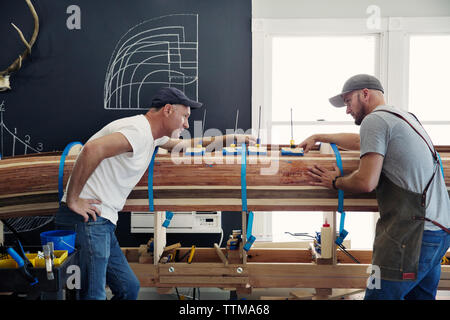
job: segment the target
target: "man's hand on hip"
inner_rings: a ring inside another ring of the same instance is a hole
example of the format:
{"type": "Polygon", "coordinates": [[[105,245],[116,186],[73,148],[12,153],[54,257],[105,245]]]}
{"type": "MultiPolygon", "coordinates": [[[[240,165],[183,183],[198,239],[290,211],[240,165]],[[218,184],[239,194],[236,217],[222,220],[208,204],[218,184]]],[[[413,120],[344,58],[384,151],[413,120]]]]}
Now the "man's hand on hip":
{"type": "Polygon", "coordinates": [[[89,220],[89,216],[91,216],[94,221],[96,221],[96,215],[101,216],[101,213],[99,209],[95,206],[92,204],[101,204],[101,201],[94,199],[85,199],[79,198],[77,199],[72,201],[68,200],[67,205],[71,210],[80,215],[84,217],[84,222],[87,222],[89,220]]]}

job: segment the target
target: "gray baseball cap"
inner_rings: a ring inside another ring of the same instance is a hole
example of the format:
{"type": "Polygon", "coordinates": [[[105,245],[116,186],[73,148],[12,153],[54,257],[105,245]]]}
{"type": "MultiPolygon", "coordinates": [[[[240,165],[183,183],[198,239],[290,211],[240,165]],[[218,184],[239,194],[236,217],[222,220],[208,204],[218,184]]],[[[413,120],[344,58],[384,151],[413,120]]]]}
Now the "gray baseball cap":
{"type": "Polygon", "coordinates": [[[343,97],[343,95],[352,91],[359,90],[366,88],[380,91],[384,94],[384,90],[379,80],[375,77],[371,75],[365,74],[360,74],[353,76],[346,81],[344,85],[341,93],[329,99],[331,104],[336,107],[344,107],[345,103],[343,97]]]}

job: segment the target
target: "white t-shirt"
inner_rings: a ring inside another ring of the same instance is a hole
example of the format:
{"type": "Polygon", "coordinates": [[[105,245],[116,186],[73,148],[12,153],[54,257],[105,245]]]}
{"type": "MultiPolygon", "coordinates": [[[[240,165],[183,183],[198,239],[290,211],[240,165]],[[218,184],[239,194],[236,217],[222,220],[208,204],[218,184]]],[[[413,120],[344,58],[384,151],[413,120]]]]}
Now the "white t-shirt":
{"type": "MultiPolygon", "coordinates": [[[[137,116],[127,117],[111,122],[91,137],[88,141],[113,133],[118,132],[122,133],[127,139],[133,148],[133,152],[128,152],[105,159],[99,164],[87,181],[81,192],[79,197],[85,199],[96,199],[102,202],[100,205],[95,205],[101,210],[101,216],[116,224],[118,219],[118,212],[122,210],[130,193],[140,180],[149,166],[155,147],[166,143],[170,139],[167,136],[154,140],[151,130],[150,124],[144,115],[135,115],[137,116]]],[[[62,200],[66,201],[67,188],[62,200]]],[[[70,178],[67,185],[69,187],[70,178]]]]}

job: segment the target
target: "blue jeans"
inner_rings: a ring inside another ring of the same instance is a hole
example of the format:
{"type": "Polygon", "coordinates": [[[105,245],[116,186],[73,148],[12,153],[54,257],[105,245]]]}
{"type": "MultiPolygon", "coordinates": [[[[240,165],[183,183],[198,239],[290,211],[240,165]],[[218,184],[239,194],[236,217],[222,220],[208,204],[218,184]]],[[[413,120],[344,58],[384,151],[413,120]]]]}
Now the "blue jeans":
{"type": "Polygon", "coordinates": [[[372,289],[366,288],[365,300],[434,300],[436,295],[438,284],[440,279],[441,269],[440,261],[450,247],[450,235],[441,229],[440,231],[424,231],[419,261],[419,266],[417,279],[413,281],[390,281],[381,279],[379,289],[372,289]]]}
{"type": "Polygon", "coordinates": [[[136,300],[140,287],[140,283],[131,269],[121,249],[114,233],[115,229],[115,225],[108,220],[97,215],[95,223],[91,217],[85,224],[83,217],[73,212],[66,206],[61,206],[58,211],[55,218],[55,224],[57,229],[72,230],[76,232],[76,248],[80,249],[79,264],[81,275],[81,279],[80,298],[84,300],[106,300],[106,294],[105,288],[107,284],[114,295],[112,299],[119,299],[136,300]]]}

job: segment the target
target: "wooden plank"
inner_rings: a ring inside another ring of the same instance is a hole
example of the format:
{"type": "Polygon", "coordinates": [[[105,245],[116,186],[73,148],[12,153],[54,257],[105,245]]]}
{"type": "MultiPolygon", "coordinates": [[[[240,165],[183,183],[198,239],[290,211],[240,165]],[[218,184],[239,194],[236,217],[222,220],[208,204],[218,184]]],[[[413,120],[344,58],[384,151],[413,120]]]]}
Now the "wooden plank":
{"type": "Polygon", "coordinates": [[[296,248],[290,249],[284,249],[268,248],[264,249],[260,248],[252,248],[248,253],[248,262],[275,262],[282,263],[289,262],[308,263],[312,262],[312,258],[311,251],[306,249],[300,249],[296,248]]]}
{"type": "Polygon", "coordinates": [[[296,291],[291,291],[290,294],[293,298],[295,300],[310,300],[312,299],[314,295],[313,293],[302,290],[294,290],[296,291]]]}
{"type": "Polygon", "coordinates": [[[141,287],[156,287],[158,282],[158,275],[156,266],[152,264],[142,264],[134,262],[129,263],[129,264],[134,273],[138,279],[140,283],[141,287]]]}
{"type": "Polygon", "coordinates": [[[228,265],[228,261],[223,252],[222,251],[222,250],[218,245],[217,243],[214,243],[214,247],[216,251],[217,254],[224,264],[226,266],[228,265]]]}
{"type": "Polygon", "coordinates": [[[438,289],[441,290],[450,290],[450,280],[440,280],[438,285],[438,289]]]}
{"type": "MultiPolygon", "coordinates": [[[[245,286],[249,285],[253,288],[355,288],[365,289],[367,283],[369,263],[364,265],[356,264],[318,265],[311,263],[247,263],[246,266],[240,265],[229,265],[225,267],[223,263],[171,263],[155,266],[151,264],[141,264],[134,262],[130,262],[131,267],[138,278],[142,287],[151,287],[181,285],[196,287],[202,286],[213,287],[223,287],[224,283],[218,278],[248,278],[245,286]],[[161,284],[157,275],[176,279],[161,284]],[[210,278],[202,283],[197,282],[198,277],[210,278]],[[237,273],[237,267],[242,267],[242,273],[237,273]],[[170,267],[174,268],[173,272],[168,271],[170,267]]],[[[441,280],[437,289],[450,291],[450,266],[442,266],[441,280]]],[[[128,254],[134,256],[133,252],[129,249],[128,254]]],[[[215,251],[208,248],[211,253],[215,254],[215,251]]]]}
{"type": "Polygon", "coordinates": [[[196,276],[194,280],[192,277],[184,276],[159,276],[159,283],[164,284],[172,284],[178,286],[186,286],[197,287],[200,285],[208,284],[220,287],[224,285],[230,285],[234,284],[239,285],[246,285],[249,281],[248,277],[233,277],[211,276],[196,276]],[[190,283],[192,285],[186,285],[190,283]]]}
{"type": "MultiPolygon", "coordinates": [[[[241,211],[240,178],[240,156],[223,157],[219,154],[213,153],[201,158],[199,163],[193,163],[189,157],[181,157],[185,164],[177,162],[177,158],[172,155],[156,155],[154,175],[155,209],[161,211],[169,210],[173,211],[208,210],[241,211]]],[[[266,157],[248,156],[247,177],[248,211],[332,211],[337,209],[337,191],[308,185],[310,179],[306,174],[308,166],[319,163],[330,170],[335,162],[334,155],[320,154],[314,151],[302,157],[281,157],[274,151],[266,157]],[[271,167],[276,168],[272,174],[261,174],[264,170],[271,167]]],[[[26,157],[11,157],[0,160],[0,218],[52,214],[56,212],[58,207],[58,174],[60,155],[46,154],[26,157]]],[[[126,201],[123,211],[148,211],[147,177],[149,173],[145,173],[126,201]]],[[[345,211],[378,211],[374,193],[354,195],[346,192],[345,211]]],[[[342,151],[341,155],[345,174],[357,169],[359,165],[359,152],[342,151]]],[[[450,153],[446,151],[441,153],[444,169],[445,181],[450,192],[450,153]]],[[[67,157],[65,164],[63,184],[65,186],[73,168],[76,157],[72,155],[67,157]]]]}
{"type": "Polygon", "coordinates": [[[243,265],[229,264],[225,267],[223,263],[194,263],[190,264],[184,263],[168,263],[164,264],[158,264],[158,271],[161,276],[177,276],[181,275],[186,276],[201,276],[205,275],[212,276],[239,276],[244,277],[248,276],[248,269],[243,265]]]}
{"type": "Polygon", "coordinates": [[[243,248],[245,245],[247,241],[247,212],[243,211],[242,210],[241,216],[242,214],[242,219],[241,236],[242,242],[241,242],[238,250],[239,250],[241,257],[242,255],[242,260],[243,264],[246,264],[247,262],[247,253],[243,248]]]}
{"type": "MultiPolygon", "coordinates": [[[[312,255],[310,249],[296,248],[253,248],[248,253],[248,262],[257,263],[255,262],[280,263],[312,263],[312,255]]],[[[196,252],[192,263],[220,263],[221,261],[214,248],[196,248],[196,252]]],[[[359,250],[351,249],[347,250],[362,263],[367,264],[371,264],[372,250],[359,250]]],[[[138,248],[132,248],[128,247],[122,249],[129,262],[137,262],[139,254],[138,252],[138,248]]],[[[354,262],[339,250],[337,253],[338,263],[345,264],[354,262]]],[[[442,266],[442,272],[443,276],[449,275],[448,276],[450,280],[450,266],[442,266]]],[[[178,249],[179,253],[179,257],[190,251],[190,247],[182,247],[178,249]]],[[[186,262],[185,260],[181,262],[186,262]]]]}

